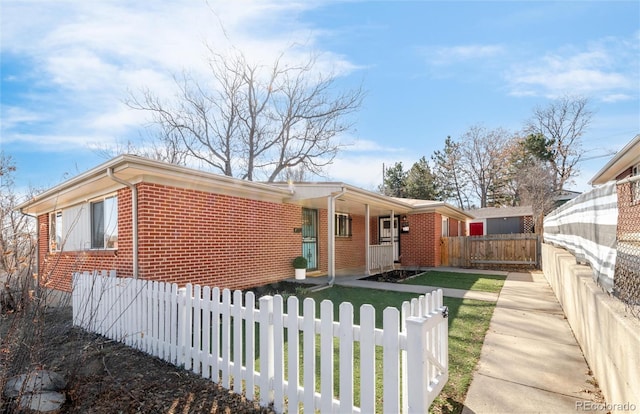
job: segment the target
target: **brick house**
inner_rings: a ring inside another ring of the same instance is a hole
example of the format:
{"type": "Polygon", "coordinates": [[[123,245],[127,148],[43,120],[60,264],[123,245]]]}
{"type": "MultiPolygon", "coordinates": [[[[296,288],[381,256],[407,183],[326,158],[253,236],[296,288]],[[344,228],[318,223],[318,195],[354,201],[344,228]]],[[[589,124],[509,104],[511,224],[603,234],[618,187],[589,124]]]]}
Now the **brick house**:
{"type": "Polygon", "coordinates": [[[309,276],[328,276],[329,282],[343,274],[373,274],[381,267],[398,266],[434,267],[440,264],[440,237],[444,235],[464,235],[468,214],[443,202],[391,198],[342,183],[262,183],[246,181],[130,155],[122,155],[50,189],[19,206],[20,211],[36,218],[38,226],[38,272],[43,284],[56,290],[71,291],[71,272],[114,268],[119,276],[173,282],[183,285],[188,282],[237,289],[264,284],[293,277],[292,259],[299,255],[307,256],[309,276]]]}

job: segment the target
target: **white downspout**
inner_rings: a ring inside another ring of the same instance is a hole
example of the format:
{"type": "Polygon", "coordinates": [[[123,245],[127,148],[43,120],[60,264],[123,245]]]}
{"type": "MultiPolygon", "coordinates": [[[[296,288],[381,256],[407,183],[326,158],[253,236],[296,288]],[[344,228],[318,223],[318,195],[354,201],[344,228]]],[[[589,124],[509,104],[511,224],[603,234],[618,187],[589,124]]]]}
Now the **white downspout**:
{"type": "Polygon", "coordinates": [[[333,285],[335,278],[335,202],[337,198],[345,194],[348,191],[343,187],[340,193],[328,196],[328,284],[333,285]]]}
{"type": "Polygon", "coordinates": [[[365,270],[366,274],[369,275],[371,274],[370,263],[371,258],[370,257],[370,204],[365,204],[365,263],[366,261],[365,270]]]}
{"type": "Polygon", "coordinates": [[[132,193],[132,236],[133,250],[132,254],[133,258],[133,278],[137,280],[139,275],[138,268],[138,205],[137,207],[138,196],[137,187],[130,183],[117,177],[113,173],[113,168],[107,168],[107,176],[114,181],[123,185],[131,189],[132,193]]]}

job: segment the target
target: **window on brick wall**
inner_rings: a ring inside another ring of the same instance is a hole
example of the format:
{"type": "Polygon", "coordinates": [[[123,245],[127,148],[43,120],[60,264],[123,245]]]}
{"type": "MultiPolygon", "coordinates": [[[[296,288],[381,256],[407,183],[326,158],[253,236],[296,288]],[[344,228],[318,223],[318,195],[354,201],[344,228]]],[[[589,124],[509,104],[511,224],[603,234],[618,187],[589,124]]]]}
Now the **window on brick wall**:
{"type": "Polygon", "coordinates": [[[449,235],[449,218],[447,217],[442,217],[442,237],[448,237],[449,235]]]}
{"type": "Polygon", "coordinates": [[[351,218],[348,214],[340,213],[335,213],[335,220],[336,224],[335,229],[335,235],[339,237],[349,237],[352,235],[351,230],[351,218]]]}
{"type": "Polygon", "coordinates": [[[110,196],[102,199],[91,202],[90,214],[91,218],[91,249],[118,249],[118,205],[116,196],[110,196]]]}
{"type": "Polygon", "coordinates": [[[49,217],[49,247],[51,252],[57,252],[61,251],[62,247],[62,211],[58,211],[50,214],[49,217]]]}

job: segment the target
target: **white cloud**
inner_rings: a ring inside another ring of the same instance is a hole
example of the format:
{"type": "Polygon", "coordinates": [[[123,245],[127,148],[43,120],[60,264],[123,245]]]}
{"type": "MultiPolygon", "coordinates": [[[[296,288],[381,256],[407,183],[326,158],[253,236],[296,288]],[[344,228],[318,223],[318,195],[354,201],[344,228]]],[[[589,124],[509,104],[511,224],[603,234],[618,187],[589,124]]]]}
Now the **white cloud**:
{"type": "MultiPolygon", "coordinates": [[[[79,138],[102,141],[106,136],[124,133],[143,121],[139,113],[133,113],[121,103],[129,93],[147,88],[162,97],[172,96],[175,87],[172,76],[186,69],[195,77],[206,76],[208,69],[206,44],[223,53],[230,50],[232,44],[248,56],[269,64],[286,49],[289,61],[308,57],[311,49],[319,53],[316,69],[340,75],[359,69],[343,56],[315,49],[318,45],[313,27],[307,27],[299,23],[294,14],[318,6],[317,2],[283,2],[271,0],[245,2],[180,0],[146,3],[118,0],[107,2],[64,1],[60,2],[25,1],[3,4],[2,53],[30,64],[25,65],[31,73],[20,73],[21,79],[35,79],[39,87],[48,92],[26,100],[26,91],[14,90],[19,99],[13,104],[11,122],[5,122],[3,129],[13,140],[35,141],[38,135],[32,126],[26,131],[27,124],[46,120],[41,139],[53,142],[76,142],[79,138]],[[305,43],[291,48],[297,39],[306,39],[305,43]],[[31,109],[36,101],[37,111],[31,109]],[[224,21],[224,31],[219,23],[224,21]]],[[[3,83],[10,81],[13,76],[3,77],[3,83]]]]}
{"type": "Polygon", "coordinates": [[[579,50],[574,47],[565,47],[560,50],[548,53],[537,59],[531,59],[525,64],[517,64],[512,66],[505,76],[510,88],[510,94],[516,96],[542,96],[553,98],[567,94],[592,96],[604,102],[614,102],[631,99],[638,94],[637,83],[637,63],[634,63],[638,52],[638,45],[633,46],[626,39],[607,38],[586,46],[584,50],[579,50]]]}
{"type": "Polygon", "coordinates": [[[363,139],[354,139],[352,143],[343,148],[343,151],[348,152],[368,152],[395,153],[404,151],[404,148],[394,147],[388,147],[384,146],[377,142],[369,140],[363,139]]]}
{"type": "Polygon", "coordinates": [[[506,49],[501,45],[490,44],[486,45],[478,44],[473,45],[460,45],[448,47],[427,47],[420,50],[429,64],[440,66],[451,65],[468,61],[490,58],[502,55],[506,49]]]}

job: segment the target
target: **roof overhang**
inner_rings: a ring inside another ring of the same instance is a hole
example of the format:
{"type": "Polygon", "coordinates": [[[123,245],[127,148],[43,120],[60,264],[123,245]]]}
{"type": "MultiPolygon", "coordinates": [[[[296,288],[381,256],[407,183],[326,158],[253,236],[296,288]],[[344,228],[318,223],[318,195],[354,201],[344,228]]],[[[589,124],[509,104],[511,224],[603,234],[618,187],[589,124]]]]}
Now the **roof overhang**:
{"type": "Polygon", "coordinates": [[[243,180],[131,155],[121,155],[58,185],[40,194],[21,204],[17,208],[24,213],[36,216],[85,202],[121,189],[125,186],[109,176],[109,172],[118,179],[135,185],[142,182],[152,183],[258,200],[281,203],[286,202],[317,209],[328,209],[329,197],[335,198],[335,211],[344,213],[364,215],[367,204],[371,216],[399,215],[434,212],[464,221],[474,216],[443,202],[398,198],[390,197],[339,182],[303,183],[262,183],[243,180]]]}
{"type": "Polygon", "coordinates": [[[616,179],[617,176],[628,168],[637,164],[640,164],[640,134],[638,134],[609,161],[589,182],[590,185],[600,185],[616,179]]]}
{"type": "Polygon", "coordinates": [[[143,182],[153,183],[220,194],[226,194],[267,201],[282,202],[291,196],[288,190],[260,183],[243,180],[131,155],[121,155],[52,188],[28,200],[17,207],[23,213],[37,216],[52,211],[85,202],[97,197],[116,191],[124,186],[107,176],[110,169],[116,177],[132,184],[143,182]]]}
{"type": "Polygon", "coordinates": [[[336,212],[359,215],[365,215],[365,205],[369,205],[371,215],[379,216],[384,215],[390,215],[392,211],[396,215],[409,213],[412,209],[410,205],[389,197],[340,182],[303,182],[290,184],[282,183],[273,183],[272,185],[290,190],[292,196],[287,201],[307,208],[322,209],[328,209],[329,197],[335,197],[335,208],[336,212]]]}
{"type": "Polygon", "coordinates": [[[287,201],[301,205],[307,208],[327,209],[328,197],[336,197],[335,212],[361,215],[365,215],[365,206],[369,206],[370,216],[387,216],[391,214],[398,215],[426,213],[434,212],[463,221],[474,218],[473,216],[444,202],[390,197],[339,182],[326,182],[322,183],[295,183],[291,184],[279,183],[273,184],[293,191],[293,196],[287,201]]]}

